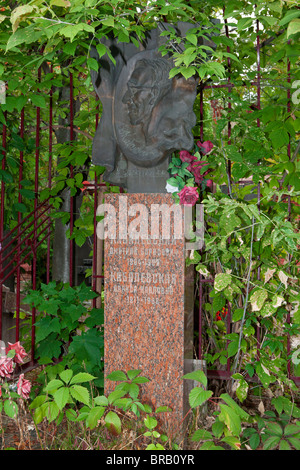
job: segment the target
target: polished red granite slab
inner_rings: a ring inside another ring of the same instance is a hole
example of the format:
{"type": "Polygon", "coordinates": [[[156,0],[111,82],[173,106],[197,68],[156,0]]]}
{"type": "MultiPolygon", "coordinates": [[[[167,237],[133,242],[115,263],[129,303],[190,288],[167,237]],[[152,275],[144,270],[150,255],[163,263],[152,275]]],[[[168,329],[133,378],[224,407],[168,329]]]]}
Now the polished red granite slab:
{"type": "MultiPolygon", "coordinates": [[[[107,194],[104,201],[110,207],[106,222],[110,219],[109,232],[114,239],[107,238],[104,243],[105,313],[104,335],[105,339],[105,376],[115,370],[142,369],[141,374],[149,378],[150,382],[140,386],[142,391],[142,401],[152,404],[154,408],[165,405],[171,407],[173,412],[166,415],[169,427],[176,431],[176,427],[182,421],[184,410],[183,384],[185,345],[184,335],[185,315],[185,245],[180,225],[183,221],[182,207],[178,205],[174,216],[175,226],[174,232],[173,216],[170,217],[170,236],[168,240],[168,217],[163,218],[159,213],[159,209],[172,207],[174,203],[171,194],[107,194]],[[125,236],[128,231],[149,238],[132,240],[125,236]]],[[[105,394],[111,393],[116,383],[105,379],[105,394]]]]}

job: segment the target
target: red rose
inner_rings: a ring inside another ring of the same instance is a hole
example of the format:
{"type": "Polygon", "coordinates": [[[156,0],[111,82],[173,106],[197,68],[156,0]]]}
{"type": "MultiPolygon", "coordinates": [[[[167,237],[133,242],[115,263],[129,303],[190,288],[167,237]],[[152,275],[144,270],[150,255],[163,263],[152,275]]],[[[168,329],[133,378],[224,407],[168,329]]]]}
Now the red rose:
{"type": "Polygon", "coordinates": [[[186,162],[191,163],[197,159],[196,157],[191,155],[188,151],[184,150],[183,150],[179,152],[179,155],[182,162],[186,162]]]}
{"type": "Polygon", "coordinates": [[[178,193],[180,201],[180,204],[188,206],[194,206],[199,198],[199,195],[196,187],[192,187],[186,186],[178,193]]]}
{"type": "Polygon", "coordinates": [[[208,172],[203,173],[205,174],[201,174],[201,171],[202,167],[208,165],[208,163],[198,161],[191,164],[191,169],[188,171],[191,171],[193,173],[195,180],[195,181],[198,185],[204,179],[204,175],[208,173],[208,172]]]}
{"type": "Polygon", "coordinates": [[[212,142],[210,141],[206,141],[202,143],[199,141],[198,140],[197,145],[200,149],[201,153],[204,155],[208,154],[212,149],[214,146],[212,142]]]}

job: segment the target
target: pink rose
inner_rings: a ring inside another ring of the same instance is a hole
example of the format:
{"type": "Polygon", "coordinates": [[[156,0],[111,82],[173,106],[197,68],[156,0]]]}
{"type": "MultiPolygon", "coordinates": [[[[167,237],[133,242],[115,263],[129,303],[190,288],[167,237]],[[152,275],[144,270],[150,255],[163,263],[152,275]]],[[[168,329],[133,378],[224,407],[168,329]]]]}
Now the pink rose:
{"type": "Polygon", "coordinates": [[[199,141],[198,140],[197,145],[200,149],[201,153],[204,155],[208,154],[212,149],[214,146],[212,142],[210,141],[206,141],[202,143],[199,141]]]}
{"type": "Polygon", "coordinates": [[[181,151],[180,151],[179,155],[182,162],[186,162],[190,163],[198,159],[196,157],[191,155],[188,151],[184,150],[183,150],[181,151]]]}
{"type": "Polygon", "coordinates": [[[8,358],[7,356],[3,356],[1,357],[0,358],[0,376],[4,378],[10,378],[10,377],[13,372],[13,362],[12,358],[8,358]]]}
{"type": "Polygon", "coordinates": [[[16,364],[21,364],[23,363],[23,359],[27,356],[27,354],[25,350],[19,341],[13,344],[9,343],[7,344],[9,345],[6,349],[6,354],[11,350],[15,350],[15,355],[13,359],[16,364]]]}
{"type": "Polygon", "coordinates": [[[29,398],[29,394],[32,386],[29,380],[24,379],[24,374],[21,374],[17,385],[17,393],[22,397],[25,399],[27,399],[29,398]]]}
{"type": "Polygon", "coordinates": [[[199,195],[196,187],[190,187],[186,186],[178,193],[180,201],[180,204],[188,206],[194,206],[196,203],[199,197],[199,195]]]}

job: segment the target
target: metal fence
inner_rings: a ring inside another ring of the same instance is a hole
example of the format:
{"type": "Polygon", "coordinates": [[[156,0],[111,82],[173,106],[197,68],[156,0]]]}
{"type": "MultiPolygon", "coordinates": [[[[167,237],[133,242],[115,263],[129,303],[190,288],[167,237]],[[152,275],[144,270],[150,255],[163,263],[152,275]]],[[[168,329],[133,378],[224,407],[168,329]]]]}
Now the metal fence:
{"type": "MultiPolygon", "coordinates": [[[[39,200],[40,188],[41,139],[47,140],[48,154],[48,188],[52,188],[54,171],[53,154],[54,137],[53,126],[53,110],[55,106],[52,87],[49,92],[49,109],[42,111],[48,113],[47,126],[42,128],[40,107],[35,106],[35,129],[33,133],[35,143],[33,203],[32,210],[24,217],[21,207],[23,200],[22,184],[25,165],[23,149],[19,151],[18,182],[15,189],[18,194],[17,219],[15,225],[9,229],[5,229],[6,211],[11,211],[8,206],[7,187],[11,183],[4,178],[7,160],[7,145],[10,129],[2,123],[2,156],[1,167],[2,171],[0,213],[0,339],[8,338],[12,341],[18,341],[20,337],[20,325],[22,318],[22,285],[24,273],[24,266],[29,266],[31,289],[37,289],[40,281],[38,277],[39,247],[43,246],[45,256],[43,260],[45,270],[44,282],[49,283],[51,279],[52,248],[54,224],[50,214],[52,207],[48,200],[43,202],[39,200]],[[9,336],[6,330],[11,323],[12,314],[15,318],[15,327],[9,336]]],[[[227,90],[227,107],[229,114],[232,108],[231,93],[235,86],[231,81],[231,59],[227,58],[228,75],[225,83],[211,84],[202,87],[199,95],[200,125],[198,138],[203,142],[204,138],[204,109],[206,93],[221,89],[227,90]]],[[[196,353],[197,359],[203,359],[203,341],[205,335],[203,325],[203,306],[205,292],[212,287],[213,280],[205,278],[200,274],[197,289],[199,305],[197,314],[198,332],[199,339],[196,353]]],[[[92,241],[93,254],[92,259],[91,288],[101,294],[103,276],[102,274],[101,243],[95,235],[92,241]]],[[[263,84],[261,78],[261,49],[259,29],[259,20],[256,24],[257,31],[256,48],[257,55],[256,79],[250,83],[256,94],[256,109],[261,109],[261,92],[263,84]]],[[[93,210],[94,214],[94,235],[96,231],[96,214],[97,206],[108,186],[95,174],[94,180],[86,183],[86,189],[94,198],[93,210]]],[[[69,116],[70,142],[74,141],[74,97],[73,76],[70,72],[69,89],[69,116]]],[[[35,325],[36,312],[34,308],[29,311],[27,307],[26,314],[30,316],[31,326],[31,349],[30,362],[25,365],[27,369],[35,366],[35,325]]],[[[74,239],[69,239],[70,258],[69,265],[69,284],[74,285],[74,271],[76,264],[74,253],[74,239]]],[[[229,358],[225,368],[221,370],[208,370],[208,378],[229,379],[231,363],[229,358]]],[[[26,105],[21,111],[19,118],[19,135],[22,140],[24,136],[27,109],[26,105]]],[[[74,225],[74,196],[70,196],[70,214],[69,227],[71,236],[74,225]]],[[[232,326],[230,305],[228,302],[226,321],[226,333],[230,333],[232,326]]],[[[220,111],[211,95],[213,119],[218,120],[220,111]]],[[[232,125],[228,119],[227,131],[228,145],[231,144],[232,125]]],[[[291,67],[288,59],[287,66],[287,83],[291,82],[291,67]]],[[[287,87],[288,111],[291,111],[291,90],[287,87]]],[[[258,351],[260,346],[261,330],[257,327],[257,339],[258,351]]],[[[225,36],[230,37],[229,27],[225,19],[225,36]]],[[[291,201],[288,195],[287,212],[291,215],[291,201]]],[[[260,186],[257,190],[257,203],[260,207],[260,186]]],[[[299,378],[293,376],[289,365],[290,376],[299,384],[299,378]]],[[[38,80],[41,80],[42,68],[38,68],[38,80]]],[[[291,159],[291,143],[287,147],[288,155],[291,159]]],[[[231,163],[228,162],[228,174],[231,179],[231,163]]],[[[292,348],[288,337],[288,354],[292,348]]],[[[95,124],[98,125],[99,116],[97,115],[95,124]]],[[[257,118],[257,126],[260,127],[260,120],[257,118]]],[[[288,314],[287,323],[292,319],[288,314]]],[[[97,298],[92,301],[97,306],[97,298]]],[[[70,170],[71,178],[73,170],[71,165],[70,170]]],[[[228,45],[227,52],[232,52],[228,45]]]]}

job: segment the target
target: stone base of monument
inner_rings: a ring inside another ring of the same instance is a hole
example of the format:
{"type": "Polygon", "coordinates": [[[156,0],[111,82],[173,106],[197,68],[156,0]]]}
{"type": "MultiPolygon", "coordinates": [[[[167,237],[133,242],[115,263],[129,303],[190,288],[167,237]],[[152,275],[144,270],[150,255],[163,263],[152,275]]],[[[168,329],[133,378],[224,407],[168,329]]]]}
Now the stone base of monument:
{"type": "MultiPolygon", "coordinates": [[[[140,402],[149,403],[155,409],[161,406],[169,406],[173,411],[161,414],[162,423],[170,436],[181,436],[185,421],[185,416],[188,410],[188,397],[182,377],[185,372],[185,360],[193,358],[193,321],[194,293],[193,270],[185,267],[185,243],[183,225],[183,207],[175,204],[170,194],[106,194],[105,199],[105,213],[103,227],[106,236],[104,245],[105,313],[104,336],[105,376],[116,370],[126,371],[136,369],[141,370],[141,374],[151,380],[141,386],[140,402]],[[168,235],[168,222],[170,227],[170,234],[168,235]]],[[[105,379],[105,394],[111,393],[117,383],[105,379]]]]}

